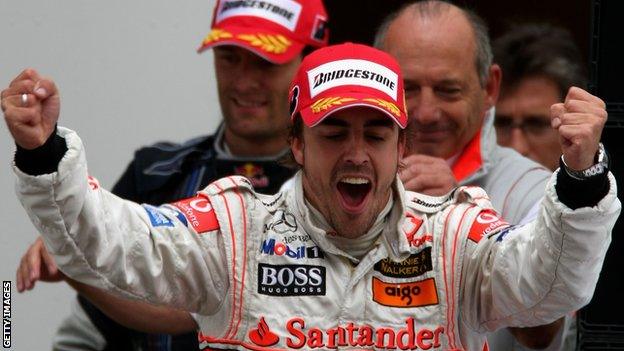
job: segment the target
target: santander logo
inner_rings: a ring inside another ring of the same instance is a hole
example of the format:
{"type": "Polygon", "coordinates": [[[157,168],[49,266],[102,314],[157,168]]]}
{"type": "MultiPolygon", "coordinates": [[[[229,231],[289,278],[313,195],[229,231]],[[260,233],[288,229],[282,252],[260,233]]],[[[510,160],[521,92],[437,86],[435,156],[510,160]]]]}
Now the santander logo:
{"type": "MultiPolygon", "coordinates": [[[[400,328],[385,327],[381,326],[376,327],[366,324],[359,325],[353,322],[325,329],[313,326],[307,326],[305,320],[299,317],[294,317],[285,322],[286,332],[290,335],[286,335],[284,340],[288,349],[340,349],[375,350],[387,349],[412,350],[417,349],[426,350],[442,348],[442,338],[445,333],[444,326],[419,326],[412,316],[404,320],[404,327],[400,328]]],[[[257,328],[250,331],[248,335],[250,339],[255,345],[263,347],[273,346],[279,342],[280,338],[270,330],[265,320],[261,317],[257,328]]]]}
{"type": "Polygon", "coordinates": [[[277,335],[270,331],[268,325],[262,316],[256,329],[252,329],[248,334],[251,341],[255,344],[259,346],[263,346],[265,347],[275,345],[279,341],[279,337],[277,335]]]}

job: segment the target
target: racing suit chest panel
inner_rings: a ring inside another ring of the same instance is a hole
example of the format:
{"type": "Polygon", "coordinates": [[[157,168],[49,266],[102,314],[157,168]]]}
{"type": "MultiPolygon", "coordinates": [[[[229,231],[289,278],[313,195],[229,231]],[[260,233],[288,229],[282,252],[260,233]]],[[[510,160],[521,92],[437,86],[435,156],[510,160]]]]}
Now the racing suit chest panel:
{"type": "MultiPolygon", "coordinates": [[[[222,335],[202,343],[202,347],[249,349],[355,349],[443,349],[450,346],[460,347],[463,339],[481,339],[475,335],[468,336],[460,328],[459,314],[460,276],[467,233],[472,218],[480,208],[470,203],[456,205],[455,200],[427,213],[408,208],[405,218],[420,225],[405,226],[402,235],[409,240],[408,251],[403,250],[399,259],[388,251],[401,246],[395,224],[394,237],[386,235],[356,266],[343,256],[327,252],[314,238],[306,222],[289,202],[276,197],[265,198],[251,192],[241,191],[247,213],[247,235],[232,235],[226,225],[221,228],[228,252],[233,250],[227,246],[237,247],[237,265],[244,267],[230,285],[230,290],[240,290],[229,295],[237,301],[223,308],[237,321],[218,328],[215,323],[200,323],[204,334],[222,335]],[[235,325],[231,332],[224,329],[230,325],[235,325]]],[[[217,213],[225,209],[219,202],[220,193],[210,194],[217,213]]],[[[213,316],[206,319],[222,320],[213,316]]],[[[219,222],[226,223],[224,216],[219,222]]]]}
{"type": "Polygon", "coordinates": [[[368,348],[383,349],[438,348],[447,343],[444,339],[446,312],[444,284],[436,273],[440,258],[435,255],[432,222],[423,214],[424,222],[413,235],[415,244],[404,260],[397,262],[390,259],[385,245],[380,242],[356,266],[344,257],[328,253],[319,246],[306,231],[305,224],[286,205],[269,210],[259,205],[252,219],[256,230],[247,245],[248,265],[243,302],[243,321],[236,337],[258,347],[264,341],[259,338],[258,330],[270,331],[273,341],[278,340],[274,346],[292,349],[341,349],[368,348]]]}

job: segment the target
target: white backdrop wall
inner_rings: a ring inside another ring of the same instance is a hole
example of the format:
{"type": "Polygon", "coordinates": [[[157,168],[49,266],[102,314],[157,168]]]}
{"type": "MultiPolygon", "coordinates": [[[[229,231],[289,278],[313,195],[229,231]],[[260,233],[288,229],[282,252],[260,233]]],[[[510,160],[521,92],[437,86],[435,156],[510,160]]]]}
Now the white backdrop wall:
{"type": "MultiPolygon", "coordinates": [[[[118,0],[99,1],[91,0],[0,0],[0,87],[5,88],[14,77],[28,66],[55,80],[61,92],[61,117],[59,123],[78,131],[86,145],[90,171],[105,187],[110,188],[125,168],[136,148],[161,140],[181,141],[214,130],[220,119],[210,50],[198,56],[195,50],[209,30],[214,0],[191,1],[139,0],[132,1],[118,0]]],[[[15,270],[22,254],[37,235],[14,195],[14,180],[10,165],[15,147],[3,122],[0,133],[0,198],[2,230],[0,234],[0,278],[12,281],[12,350],[48,350],[55,330],[61,319],[68,314],[73,292],[64,284],[39,283],[31,292],[18,294],[15,284],[15,270]]]]}

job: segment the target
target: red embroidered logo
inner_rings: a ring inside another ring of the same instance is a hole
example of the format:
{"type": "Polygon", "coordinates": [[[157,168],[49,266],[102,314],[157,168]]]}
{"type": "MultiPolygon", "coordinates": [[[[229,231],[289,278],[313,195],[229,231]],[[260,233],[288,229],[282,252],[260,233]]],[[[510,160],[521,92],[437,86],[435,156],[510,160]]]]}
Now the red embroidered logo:
{"type": "Polygon", "coordinates": [[[252,329],[249,333],[249,337],[253,343],[259,346],[263,346],[265,347],[275,345],[279,341],[279,337],[277,335],[270,331],[268,325],[262,316],[260,320],[256,329],[252,329]]]}
{"type": "Polygon", "coordinates": [[[509,226],[509,223],[499,217],[498,216],[495,211],[487,209],[480,212],[475,219],[470,229],[469,236],[468,234],[469,239],[477,243],[480,241],[483,236],[488,234],[500,228],[509,226]]]}
{"type": "Polygon", "coordinates": [[[91,176],[88,176],[88,183],[91,190],[96,190],[100,188],[100,186],[99,181],[95,178],[91,176]]]}
{"type": "Polygon", "coordinates": [[[423,220],[417,217],[410,213],[405,213],[406,217],[403,223],[402,228],[407,238],[408,242],[413,243],[415,235],[422,225],[423,220]]]}
{"type": "Polygon", "coordinates": [[[269,184],[269,179],[264,173],[263,167],[256,165],[252,163],[247,163],[241,166],[235,168],[235,174],[241,175],[249,179],[254,187],[267,187],[269,184]]]}
{"type": "Polygon", "coordinates": [[[214,210],[208,199],[205,196],[200,195],[179,201],[171,204],[178,208],[187,219],[193,228],[198,233],[202,233],[215,230],[220,227],[214,210]]]}

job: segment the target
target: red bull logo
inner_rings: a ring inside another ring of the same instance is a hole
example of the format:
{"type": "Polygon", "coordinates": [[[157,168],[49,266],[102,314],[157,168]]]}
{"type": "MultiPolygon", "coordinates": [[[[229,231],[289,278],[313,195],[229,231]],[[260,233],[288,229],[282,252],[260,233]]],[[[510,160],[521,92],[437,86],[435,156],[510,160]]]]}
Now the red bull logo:
{"type": "Polygon", "coordinates": [[[256,165],[252,163],[246,163],[243,165],[235,168],[235,174],[243,176],[249,179],[254,187],[266,187],[269,185],[269,181],[268,177],[264,173],[263,167],[256,165]]]}

